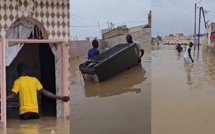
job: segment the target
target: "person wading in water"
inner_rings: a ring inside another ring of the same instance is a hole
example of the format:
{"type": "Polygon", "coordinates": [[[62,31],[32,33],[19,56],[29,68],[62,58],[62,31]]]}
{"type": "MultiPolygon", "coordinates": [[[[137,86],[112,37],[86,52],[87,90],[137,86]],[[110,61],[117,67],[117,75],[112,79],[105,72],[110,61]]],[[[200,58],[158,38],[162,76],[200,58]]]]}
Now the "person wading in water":
{"type": "MultiPolygon", "coordinates": [[[[142,62],[141,61],[141,59],[144,54],[144,49],[139,45],[141,44],[135,43],[137,46],[137,47],[141,53],[140,57],[139,58],[138,63],[142,62]]],[[[131,44],[134,43],[131,35],[129,34],[127,34],[126,39],[127,43],[131,44]]]]}
{"type": "Polygon", "coordinates": [[[192,62],[193,64],[194,61],[191,55],[191,49],[193,45],[193,44],[191,41],[189,44],[189,48],[188,46],[187,48],[184,55],[184,60],[186,64],[190,64],[192,62]]]}
{"type": "Polygon", "coordinates": [[[41,91],[42,94],[48,97],[66,102],[67,102],[70,100],[69,96],[58,96],[44,89],[43,87],[37,78],[28,76],[26,67],[24,64],[20,63],[17,68],[17,72],[18,72],[20,77],[16,80],[15,81],[12,90],[12,95],[11,93],[8,97],[7,95],[7,100],[11,99],[17,96],[18,92],[19,94],[19,99],[20,109],[19,107],[20,120],[39,119],[38,101],[37,98],[37,91],[41,91]]]}

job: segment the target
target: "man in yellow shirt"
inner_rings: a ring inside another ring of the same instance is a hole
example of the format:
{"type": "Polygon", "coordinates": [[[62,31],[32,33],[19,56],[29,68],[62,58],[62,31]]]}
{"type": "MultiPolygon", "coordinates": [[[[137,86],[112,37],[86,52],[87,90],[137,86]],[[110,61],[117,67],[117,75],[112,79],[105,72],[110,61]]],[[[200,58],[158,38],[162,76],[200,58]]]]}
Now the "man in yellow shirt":
{"type": "Polygon", "coordinates": [[[37,91],[41,91],[42,93],[43,94],[48,97],[51,98],[64,101],[64,102],[68,102],[70,100],[69,96],[58,96],[44,89],[43,87],[37,78],[28,76],[26,72],[26,66],[22,63],[18,65],[17,70],[20,76],[14,83],[13,87],[12,92],[13,93],[8,96],[7,95],[7,100],[14,98],[19,92],[19,100],[20,106],[19,110],[20,118],[21,120],[38,119],[39,119],[38,101],[37,98],[37,91]]]}

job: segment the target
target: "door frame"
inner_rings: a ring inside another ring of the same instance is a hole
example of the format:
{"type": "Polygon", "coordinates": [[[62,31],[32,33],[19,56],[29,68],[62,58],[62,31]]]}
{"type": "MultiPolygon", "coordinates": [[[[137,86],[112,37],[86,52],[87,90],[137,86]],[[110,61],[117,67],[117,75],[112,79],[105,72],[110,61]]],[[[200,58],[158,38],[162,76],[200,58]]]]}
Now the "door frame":
{"type": "Polygon", "coordinates": [[[1,38],[0,39],[0,66],[1,64],[0,69],[0,106],[1,104],[0,111],[0,127],[2,128],[6,128],[6,70],[5,65],[6,67],[5,61],[6,57],[5,56],[5,40],[1,38]]]}
{"type": "MultiPolygon", "coordinates": [[[[0,114],[2,118],[0,118],[0,128],[6,128],[6,108],[7,110],[6,103],[6,66],[5,62],[6,58],[6,46],[7,48],[9,43],[25,43],[25,45],[28,45],[28,43],[42,45],[44,45],[44,43],[49,44],[56,44],[57,49],[57,53],[54,59],[59,58],[55,61],[59,62],[54,64],[58,66],[58,70],[54,72],[59,74],[56,74],[56,82],[58,78],[60,80],[57,88],[57,84],[56,86],[56,90],[58,88],[58,92],[56,91],[56,94],[63,96],[65,96],[69,95],[69,91],[70,87],[69,82],[69,54],[68,47],[70,44],[64,40],[46,40],[26,39],[10,39],[0,38],[0,63],[3,67],[4,68],[0,68],[0,88],[1,92],[0,92],[2,96],[0,98],[1,107],[0,114]]],[[[63,117],[64,118],[69,116],[69,103],[65,103],[61,101],[57,101],[56,103],[56,107],[58,107],[57,116],[59,117],[63,117]]]]}

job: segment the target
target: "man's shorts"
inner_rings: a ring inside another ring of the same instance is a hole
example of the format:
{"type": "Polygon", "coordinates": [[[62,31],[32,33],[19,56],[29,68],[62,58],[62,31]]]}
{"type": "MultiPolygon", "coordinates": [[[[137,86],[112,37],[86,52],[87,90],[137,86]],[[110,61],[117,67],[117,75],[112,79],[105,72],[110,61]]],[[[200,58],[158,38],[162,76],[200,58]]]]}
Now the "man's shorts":
{"type": "Polygon", "coordinates": [[[190,58],[184,58],[184,60],[186,64],[190,64],[191,62],[190,58]]]}
{"type": "Polygon", "coordinates": [[[20,120],[26,120],[35,119],[39,119],[39,114],[38,113],[30,112],[26,112],[28,113],[20,114],[20,120]]]}

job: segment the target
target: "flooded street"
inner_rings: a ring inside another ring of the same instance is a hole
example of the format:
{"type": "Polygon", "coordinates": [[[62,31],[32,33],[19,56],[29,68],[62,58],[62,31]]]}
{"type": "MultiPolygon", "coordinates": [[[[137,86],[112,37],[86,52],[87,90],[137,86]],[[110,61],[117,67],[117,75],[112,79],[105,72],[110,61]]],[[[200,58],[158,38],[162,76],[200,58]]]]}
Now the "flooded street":
{"type": "Polygon", "coordinates": [[[142,60],[142,65],[138,65],[103,82],[98,84],[90,82],[84,82],[81,73],[78,68],[79,64],[85,61],[87,59],[83,58],[75,59],[71,60],[71,70],[72,74],[71,79],[71,106],[70,127],[71,133],[78,134],[133,134],[151,134],[151,68],[151,58],[150,49],[148,48],[145,55],[142,60]]]}
{"type": "Polygon", "coordinates": [[[0,134],[70,134],[69,121],[69,119],[58,119],[50,117],[45,117],[47,118],[42,118],[38,120],[34,120],[24,121],[12,119],[11,120],[7,120],[7,130],[3,130],[2,128],[0,134]]]}
{"type": "MultiPolygon", "coordinates": [[[[195,54],[194,59],[194,65],[184,65],[183,55],[184,53],[179,54],[175,51],[173,46],[157,46],[153,48],[152,55],[152,133],[156,134],[214,134],[215,132],[214,123],[215,125],[215,115],[214,117],[215,109],[214,105],[215,99],[215,53],[204,51],[200,51],[199,55],[195,54]]],[[[193,54],[193,48],[192,51],[193,54]]]]}

